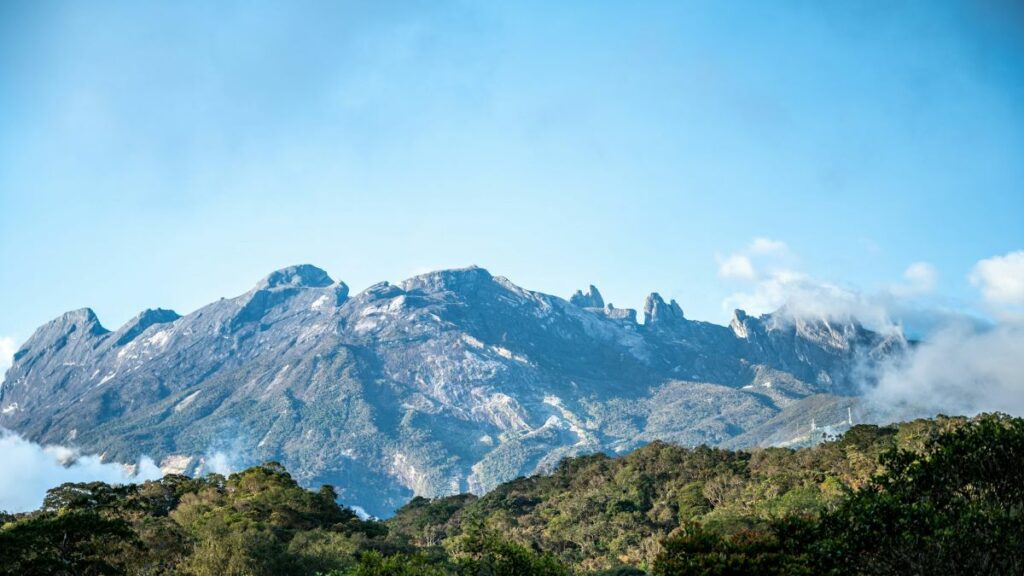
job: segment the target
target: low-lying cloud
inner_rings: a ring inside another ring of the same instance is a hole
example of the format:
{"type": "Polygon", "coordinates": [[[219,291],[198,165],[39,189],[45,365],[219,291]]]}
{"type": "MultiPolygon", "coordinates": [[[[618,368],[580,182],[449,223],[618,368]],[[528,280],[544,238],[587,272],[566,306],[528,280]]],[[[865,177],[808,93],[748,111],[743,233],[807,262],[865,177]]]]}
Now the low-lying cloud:
{"type": "Polygon", "coordinates": [[[864,408],[876,419],[884,421],[904,420],[941,414],[954,415],[973,415],[983,412],[1001,412],[1024,416],[1024,324],[1004,323],[983,329],[975,325],[959,324],[943,328],[915,347],[904,357],[883,367],[876,383],[865,388],[864,408]]]}
{"type": "Polygon", "coordinates": [[[720,276],[746,282],[746,287],[723,300],[724,308],[741,308],[756,315],[781,309],[788,315],[808,318],[855,319],[875,331],[901,330],[910,337],[921,339],[904,356],[878,368],[863,384],[864,406],[875,421],[902,420],[939,414],[966,415],[995,411],[1024,415],[1024,250],[979,260],[963,280],[979,290],[977,306],[989,313],[991,320],[927,304],[922,298],[934,292],[940,272],[928,262],[911,262],[900,279],[873,293],[860,292],[786,268],[777,256],[789,253],[784,243],[778,242],[776,250],[756,250],[756,239],[744,250],[719,259],[720,276]]]}
{"type": "Polygon", "coordinates": [[[915,262],[908,266],[901,280],[873,294],[867,294],[816,278],[793,269],[795,256],[785,242],[766,238],[754,238],[745,248],[724,257],[717,256],[720,278],[738,281],[743,287],[722,300],[725,310],[740,309],[755,315],[773,312],[782,309],[790,316],[840,319],[855,318],[868,327],[881,331],[894,330],[893,312],[898,308],[906,308],[906,301],[928,294],[934,290],[937,278],[937,270],[928,262],[915,262]]]}
{"type": "Polygon", "coordinates": [[[135,483],[160,478],[162,474],[156,464],[147,457],[143,457],[134,467],[134,473],[129,467],[115,463],[103,463],[98,455],[84,455],[73,449],[61,446],[43,446],[29,441],[10,431],[0,430],[0,460],[3,464],[3,471],[0,475],[0,509],[9,512],[20,512],[34,510],[39,508],[48,489],[66,482],[82,482],[101,481],[113,484],[135,483]]]}
{"type": "Polygon", "coordinates": [[[821,281],[801,273],[787,270],[777,270],[762,275],[749,289],[737,292],[725,298],[722,305],[728,309],[741,309],[753,314],[763,314],[782,309],[791,316],[818,318],[855,318],[876,330],[881,330],[892,324],[887,305],[877,297],[865,295],[832,283],[821,281]]]}

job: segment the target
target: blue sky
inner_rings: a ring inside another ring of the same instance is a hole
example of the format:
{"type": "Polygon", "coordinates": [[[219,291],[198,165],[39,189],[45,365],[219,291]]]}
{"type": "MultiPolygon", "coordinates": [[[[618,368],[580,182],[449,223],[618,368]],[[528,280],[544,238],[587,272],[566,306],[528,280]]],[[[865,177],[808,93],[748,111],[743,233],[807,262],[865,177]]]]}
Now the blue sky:
{"type": "Polygon", "coordinates": [[[1024,229],[1024,14],[1009,2],[690,2],[40,2],[0,2],[0,341],[22,342],[36,326],[68,309],[91,306],[111,329],[148,306],[188,312],[211,300],[244,292],[269,271],[294,263],[312,262],[357,289],[431,269],[479,264],[526,287],[564,296],[592,282],[617,306],[639,306],[650,290],[677,299],[689,317],[725,322],[733,305],[771,306],[781,293],[864,295],[863,300],[992,315],[993,304],[1018,305],[1024,229]]]}

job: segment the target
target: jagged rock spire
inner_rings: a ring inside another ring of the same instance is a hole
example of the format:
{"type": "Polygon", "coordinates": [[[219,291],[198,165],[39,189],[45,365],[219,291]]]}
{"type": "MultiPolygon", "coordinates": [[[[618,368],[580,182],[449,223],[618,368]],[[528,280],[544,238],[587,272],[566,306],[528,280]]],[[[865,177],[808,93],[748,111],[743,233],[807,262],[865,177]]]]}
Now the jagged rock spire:
{"type": "Polygon", "coordinates": [[[749,317],[745,311],[741,309],[735,309],[734,314],[729,326],[736,337],[745,339],[749,336],[748,319],[749,317]]]}
{"type": "Polygon", "coordinates": [[[570,298],[570,303],[583,308],[604,308],[604,301],[602,296],[598,290],[594,285],[590,285],[587,293],[583,293],[581,290],[577,290],[570,298]]]}
{"type": "Polygon", "coordinates": [[[654,292],[647,297],[644,308],[644,321],[645,325],[670,325],[678,322],[684,319],[684,315],[682,309],[674,299],[667,304],[658,293],[654,292]]]}

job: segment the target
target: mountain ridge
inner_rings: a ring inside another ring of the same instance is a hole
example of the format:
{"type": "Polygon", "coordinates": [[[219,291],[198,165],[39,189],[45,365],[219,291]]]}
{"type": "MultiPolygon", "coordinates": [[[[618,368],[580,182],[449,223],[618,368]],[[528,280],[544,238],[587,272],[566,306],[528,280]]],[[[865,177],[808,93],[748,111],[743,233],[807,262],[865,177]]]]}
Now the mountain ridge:
{"type": "Polygon", "coordinates": [[[38,442],[71,444],[125,463],[148,453],[168,471],[201,473],[216,453],[228,454],[237,466],[264,460],[282,460],[306,484],[332,483],[348,490],[341,497],[382,516],[413,494],[434,496],[465,491],[483,492],[505,479],[552,468],[564,456],[599,451],[621,452],[654,440],[725,445],[737,438],[755,444],[785,434],[804,412],[841,420],[859,390],[859,367],[902,352],[907,342],[899,335],[878,335],[850,319],[808,319],[769,314],[754,318],[738,310],[729,326],[688,320],[678,304],[653,292],[646,300],[641,323],[635,310],[612,308],[593,286],[566,299],[526,289],[476,266],[423,273],[395,284],[381,282],[355,294],[320,268],[306,264],[276,270],[238,297],[218,300],[184,316],[162,309],[145,311],[114,331],[106,330],[90,308],[69,312],[41,326],[19,350],[0,387],[0,424],[38,442]]]}

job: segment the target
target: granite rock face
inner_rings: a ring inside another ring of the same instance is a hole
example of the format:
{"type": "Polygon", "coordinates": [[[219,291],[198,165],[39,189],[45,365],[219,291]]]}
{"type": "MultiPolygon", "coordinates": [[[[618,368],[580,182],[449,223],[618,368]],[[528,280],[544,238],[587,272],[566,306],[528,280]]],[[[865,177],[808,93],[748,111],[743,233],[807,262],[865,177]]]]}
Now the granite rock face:
{"type": "Polygon", "coordinates": [[[583,293],[581,290],[577,290],[570,298],[570,303],[583,308],[604,308],[604,301],[602,296],[595,286],[590,285],[587,293],[583,293]]]}
{"type": "Polygon", "coordinates": [[[184,316],[165,310],[148,310],[113,332],[103,327],[91,309],[69,312],[39,328],[17,353],[0,389],[0,424],[38,442],[73,445],[111,461],[131,462],[147,454],[169,471],[195,473],[270,460],[282,461],[305,485],[335,484],[344,501],[385,516],[414,494],[433,496],[468,490],[481,492],[516,476],[548,469],[566,456],[595,451],[623,452],[656,438],[686,444],[756,444],[779,439],[806,414],[843,421],[858,389],[857,368],[901,352],[907,344],[900,336],[881,336],[851,321],[793,318],[781,313],[754,318],[738,311],[729,327],[688,320],[678,305],[652,293],[644,308],[644,323],[637,323],[635,310],[611,308],[594,286],[567,299],[527,290],[477,267],[428,273],[394,284],[383,282],[354,295],[320,269],[305,264],[274,272],[241,297],[222,299],[184,316]]]}

